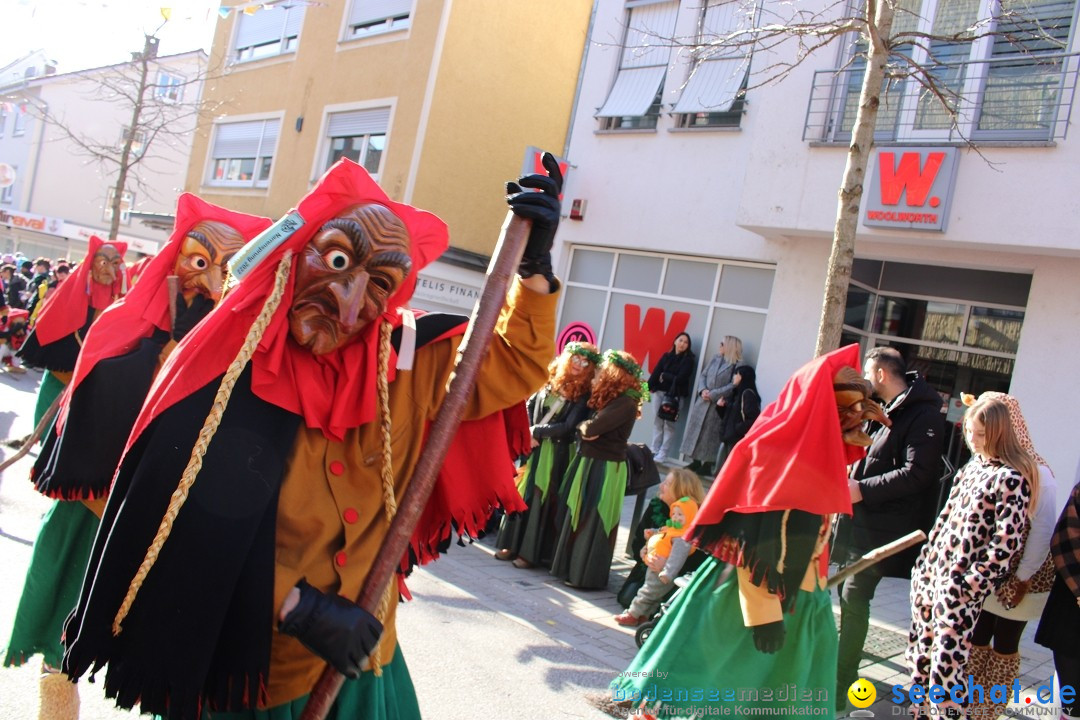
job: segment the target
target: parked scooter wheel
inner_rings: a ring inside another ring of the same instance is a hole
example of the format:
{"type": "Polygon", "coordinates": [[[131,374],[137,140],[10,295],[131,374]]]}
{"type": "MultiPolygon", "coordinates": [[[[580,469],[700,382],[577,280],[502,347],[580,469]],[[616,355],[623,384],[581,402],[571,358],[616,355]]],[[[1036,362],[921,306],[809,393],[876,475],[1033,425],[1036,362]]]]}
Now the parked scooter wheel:
{"type": "Polygon", "coordinates": [[[638,627],[635,633],[635,640],[637,647],[641,648],[648,638],[656,624],[656,620],[650,620],[638,626],[638,627]]]}

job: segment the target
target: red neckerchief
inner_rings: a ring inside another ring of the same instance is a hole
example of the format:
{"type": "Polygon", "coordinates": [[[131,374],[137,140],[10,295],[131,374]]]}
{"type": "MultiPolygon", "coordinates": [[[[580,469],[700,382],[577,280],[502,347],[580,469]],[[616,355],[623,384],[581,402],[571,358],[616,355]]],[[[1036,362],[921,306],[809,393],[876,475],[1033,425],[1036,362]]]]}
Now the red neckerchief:
{"type": "MultiPolygon", "coordinates": [[[[433,214],[391,201],[361,166],[344,158],[333,166],[295,209],[305,222],[228,293],[219,306],[179,343],[158,375],[129,440],[129,445],[159,413],[223,374],[237,354],[248,331],[271,292],[277,265],[286,251],[293,251],[294,265],[280,303],[264,333],[252,359],[252,391],[263,400],[302,416],[307,427],[320,429],[330,440],[342,441],[347,430],[367,423],[375,418],[378,326],[387,320],[396,327],[402,322],[398,311],[412,295],[418,271],[443,252],[448,246],[447,226],[433,214]],[[347,346],[319,357],[292,341],[287,318],[292,301],[295,263],[301,250],[327,221],[351,206],[365,203],[382,204],[402,220],[409,232],[413,265],[411,274],[391,299],[384,313],[347,346]]],[[[395,362],[392,357],[388,381],[393,379],[395,362]]]]}
{"type": "Polygon", "coordinates": [[[860,370],[859,347],[853,344],[824,355],[803,366],[787,382],[776,400],[765,408],[744,439],[735,445],[712,486],[688,534],[691,538],[699,526],[718,524],[727,512],[751,513],[793,509],[821,515],[852,512],[846,466],[865,455],[865,449],[843,443],[832,381],[840,367],[847,366],[860,370]]]}
{"type": "Polygon", "coordinates": [[[128,245],[123,242],[108,242],[96,236],[91,236],[86,259],[77,266],[73,273],[50,295],[34,325],[34,331],[41,346],[48,345],[79,330],[86,322],[88,308],[103,310],[123,294],[126,283],[123,267],[112,285],[104,285],[92,281],[90,273],[94,256],[102,246],[108,244],[114,246],[123,257],[128,245]]]}
{"type": "MultiPolygon", "coordinates": [[[[138,275],[139,281],[126,296],[109,307],[96,321],[84,341],[69,387],[72,393],[100,360],[122,355],[134,349],[142,339],[150,336],[156,329],[171,330],[169,311],[169,294],[166,278],[173,273],[176,261],[187,232],[202,221],[219,221],[237,230],[246,240],[250,240],[271,225],[271,219],[232,211],[206,202],[191,193],[184,193],[178,198],[174,231],[158,254],[142,267],[138,275]]],[[[66,411],[66,403],[58,421],[58,430],[63,427],[66,411]]]]}

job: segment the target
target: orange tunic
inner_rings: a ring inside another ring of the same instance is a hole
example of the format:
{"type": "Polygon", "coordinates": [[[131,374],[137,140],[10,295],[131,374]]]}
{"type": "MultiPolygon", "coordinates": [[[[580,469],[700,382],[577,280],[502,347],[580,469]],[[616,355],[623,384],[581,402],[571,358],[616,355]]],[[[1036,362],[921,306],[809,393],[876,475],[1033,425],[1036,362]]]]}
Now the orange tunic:
{"type": "MultiPolygon", "coordinates": [[[[280,494],[277,519],[274,608],[280,608],[288,593],[302,577],[324,592],[333,592],[356,599],[388,528],[383,502],[380,477],[381,433],[377,421],[348,431],[344,442],[331,442],[319,431],[301,427],[289,457],[280,494]]],[[[558,294],[543,295],[526,289],[515,279],[466,411],[465,420],[483,417],[521,402],[546,382],[548,361],[554,356],[554,315],[558,294]]],[[[389,389],[392,460],[397,498],[401,499],[419,457],[426,424],[432,421],[444,396],[461,336],[418,348],[412,370],[399,370],[389,389]]],[[[292,701],[310,692],[326,664],[294,638],[277,632],[275,622],[268,689],[270,707],[292,701]]],[[[389,662],[396,646],[395,618],[398,596],[394,592],[379,650],[383,662],[389,662]]]]}

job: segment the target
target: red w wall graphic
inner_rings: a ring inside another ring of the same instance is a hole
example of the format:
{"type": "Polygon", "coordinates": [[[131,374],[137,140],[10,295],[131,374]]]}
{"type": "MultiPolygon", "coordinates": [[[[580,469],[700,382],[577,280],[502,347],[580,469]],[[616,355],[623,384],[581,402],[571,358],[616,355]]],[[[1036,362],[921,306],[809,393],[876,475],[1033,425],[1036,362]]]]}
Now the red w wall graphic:
{"type": "Polygon", "coordinates": [[[641,315],[641,306],[634,304],[627,304],[624,309],[624,350],[634,356],[644,369],[652,368],[664,353],[670,350],[676,337],[687,329],[691,314],[681,311],[673,312],[669,323],[665,326],[665,310],[654,307],[647,309],[643,321],[641,315]]]}
{"type": "MultiPolygon", "coordinates": [[[[925,167],[920,167],[921,155],[917,152],[906,152],[901,155],[899,165],[895,161],[895,153],[882,151],[878,157],[881,204],[894,206],[900,204],[901,196],[906,192],[906,205],[913,207],[924,207],[927,197],[945,157],[945,152],[928,152],[925,167]]],[[[939,197],[931,197],[930,202],[931,207],[937,207],[940,203],[939,197]]]]}

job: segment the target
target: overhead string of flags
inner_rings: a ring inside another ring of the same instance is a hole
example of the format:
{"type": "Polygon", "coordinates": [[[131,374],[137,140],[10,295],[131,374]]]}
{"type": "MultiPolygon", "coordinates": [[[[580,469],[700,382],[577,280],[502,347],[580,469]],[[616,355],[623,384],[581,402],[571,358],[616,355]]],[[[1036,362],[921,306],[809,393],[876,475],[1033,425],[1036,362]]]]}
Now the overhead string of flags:
{"type": "MultiPolygon", "coordinates": [[[[324,6],[328,3],[315,0],[269,0],[262,2],[246,2],[230,6],[220,6],[216,12],[222,19],[226,19],[234,12],[252,15],[262,10],[285,9],[292,7],[307,6],[324,6]]],[[[173,8],[169,6],[161,6],[159,10],[162,17],[166,22],[173,18],[173,8]]]]}

